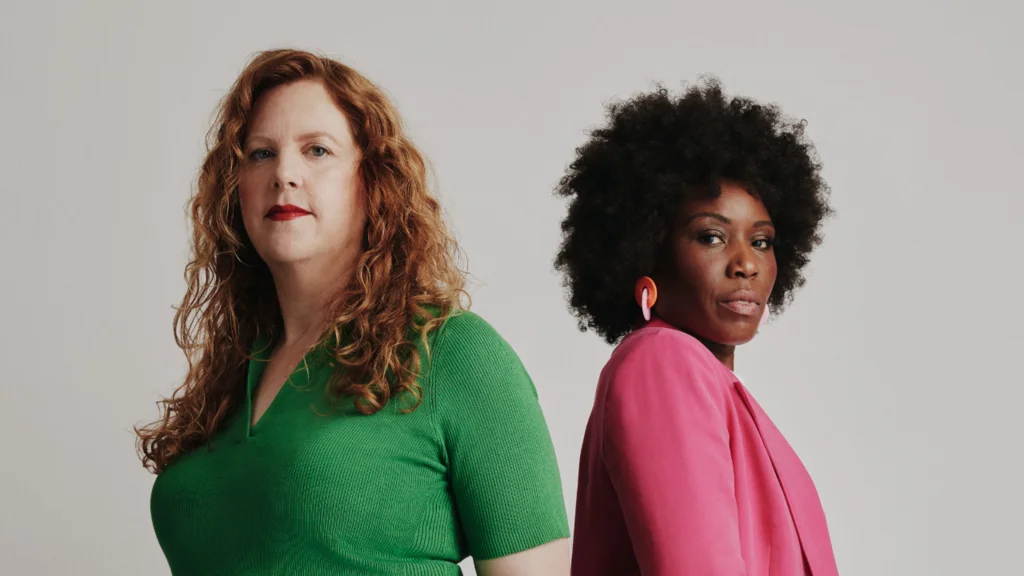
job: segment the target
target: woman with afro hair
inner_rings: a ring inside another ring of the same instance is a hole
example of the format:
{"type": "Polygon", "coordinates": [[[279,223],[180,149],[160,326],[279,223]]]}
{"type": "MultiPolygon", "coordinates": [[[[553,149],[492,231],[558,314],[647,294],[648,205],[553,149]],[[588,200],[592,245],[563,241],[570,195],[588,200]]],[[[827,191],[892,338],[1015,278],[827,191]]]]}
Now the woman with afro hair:
{"type": "Polygon", "coordinates": [[[815,151],[804,135],[802,123],[787,119],[776,106],[725,95],[718,81],[710,78],[675,97],[662,88],[609,106],[608,121],[581,147],[556,192],[570,200],[557,262],[581,329],[592,329],[617,348],[602,371],[582,448],[571,572],[576,575],[711,576],[807,575],[828,576],[838,574],[825,518],[814,484],[796,454],[733,372],[735,347],[751,340],[771,309],[777,315],[804,280],[801,272],[820,239],[820,223],[831,212],[815,151]]]}

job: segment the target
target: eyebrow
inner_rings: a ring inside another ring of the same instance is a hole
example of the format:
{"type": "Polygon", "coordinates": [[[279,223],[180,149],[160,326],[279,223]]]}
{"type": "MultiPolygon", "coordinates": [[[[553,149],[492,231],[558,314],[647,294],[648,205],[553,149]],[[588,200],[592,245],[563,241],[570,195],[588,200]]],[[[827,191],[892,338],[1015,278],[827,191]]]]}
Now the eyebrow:
{"type": "MultiPolygon", "coordinates": [[[[340,142],[328,132],[324,131],[314,131],[299,135],[296,139],[301,141],[310,140],[317,138],[325,138],[330,140],[335,144],[340,146],[340,142]]],[[[249,136],[246,140],[246,146],[253,140],[272,140],[271,138],[258,134],[249,136]]]]}
{"type": "MultiPolygon", "coordinates": [[[[731,220],[720,214],[711,212],[699,212],[690,216],[683,225],[688,225],[693,221],[700,218],[710,218],[721,222],[728,225],[732,224],[731,220]]],[[[758,221],[753,224],[754,228],[766,227],[770,227],[774,228],[774,224],[770,221],[758,221]]]]}

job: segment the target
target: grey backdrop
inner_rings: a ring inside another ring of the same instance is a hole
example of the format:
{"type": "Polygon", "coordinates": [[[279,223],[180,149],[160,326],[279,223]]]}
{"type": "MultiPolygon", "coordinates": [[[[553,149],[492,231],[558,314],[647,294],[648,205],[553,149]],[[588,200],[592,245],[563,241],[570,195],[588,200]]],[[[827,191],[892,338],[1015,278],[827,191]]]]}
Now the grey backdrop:
{"type": "Polygon", "coordinates": [[[838,210],[793,307],[738,354],[738,370],[806,463],[819,487],[843,575],[951,575],[1018,572],[1024,505],[1019,427],[1021,329],[1021,135],[1024,126],[1020,3],[986,1],[732,2],[305,2],[176,2],[171,6],[125,2],[4,3],[0,39],[0,162],[3,331],[0,349],[0,574],[167,575],[147,506],[152,479],[135,459],[131,425],[155,417],[154,401],[179,383],[185,364],[171,337],[172,307],[182,296],[188,234],[182,209],[196,174],[213,108],[252,52],[284,45],[323,51],[356,67],[392,93],[417,143],[433,162],[443,203],[469,259],[476,309],[515,346],[536,382],[556,446],[570,515],[574,507],[578,454],[598,372],[611,350],[595,334],[577,332],[552,267],[564,207],[550,192],[609,99],[715,72],[731,91],[778,103],[809,122],[838,210]]]}

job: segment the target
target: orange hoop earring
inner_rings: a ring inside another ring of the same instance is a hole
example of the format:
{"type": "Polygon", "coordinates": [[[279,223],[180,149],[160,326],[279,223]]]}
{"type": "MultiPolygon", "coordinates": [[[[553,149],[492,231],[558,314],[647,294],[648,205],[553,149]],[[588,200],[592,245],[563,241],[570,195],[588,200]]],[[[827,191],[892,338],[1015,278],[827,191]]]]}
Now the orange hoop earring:
{"type": "Polygon", "coordinates": [[[641,308],[645,321],[649,321],[651,317],[651,309],[655,304],[657,300],[657,288],[655,283],[650,277],[644,276],[637,280],[634,290],[634,294],[636,302],[641,308]]]}

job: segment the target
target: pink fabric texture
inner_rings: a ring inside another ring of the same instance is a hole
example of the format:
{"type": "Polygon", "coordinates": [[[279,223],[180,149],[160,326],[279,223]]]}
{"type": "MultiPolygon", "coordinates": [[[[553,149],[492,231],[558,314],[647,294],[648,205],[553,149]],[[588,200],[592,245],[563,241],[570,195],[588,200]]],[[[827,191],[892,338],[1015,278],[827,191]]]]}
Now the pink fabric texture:
{"type": "Polygon", "coordinates": [[[572,563],[573,576],[633,575],[654,576],[834,576],[838,574],[824,514],[814,484],[792,448],[732,372],[722,364],[697,340],[656,318],[626,337],[614,352],[601,374],[581,456],[572,563]]]}

